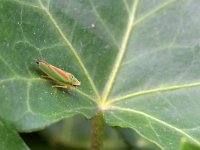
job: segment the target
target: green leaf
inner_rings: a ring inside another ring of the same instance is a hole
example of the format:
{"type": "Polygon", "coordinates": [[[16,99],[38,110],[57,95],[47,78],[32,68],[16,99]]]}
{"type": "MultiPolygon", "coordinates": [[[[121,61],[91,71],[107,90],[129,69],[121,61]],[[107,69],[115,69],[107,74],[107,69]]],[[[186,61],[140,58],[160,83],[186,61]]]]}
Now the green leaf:
{"type": "Polygon", "coordinates": [[[197,144],[192,143],[189,141],[185,139],[182,139],[181,146],[180,150],[200,150],[200,146],[196,145],[197,144]]]}
{"type": "Polygon", "coordinates": [[[154,144],[153,143],[146,140],[137,134],[137,133],[130,129],[119,128],[118,130],[119,132],[129,145],[132,149],[143,150],[160,150],[160,148],[159,148],[154,144]]]}
{"type": "MultiPolygon", "coordinates": [[[[25,1],[1,1],[1,20],[5,20],[0,24],[1,32],[1,52],[0,61],[1,65],[0,84],[0,97],[2,100],[0,108],[0,115],[7,124],[15,128],[19,131],[31,131],[40,129],[58,120],[78,114],[82,114],[88,118],[95,115],[97,108],[93,99],[92,90],[87,80],[87,76],[83,72],[79,62],[75,58],[74,53],[70,53],[70,50],[76,53],[75,51],[66,46],[67,44],[63,37],[57,32],[62,30],[52,23],[53,16],[50,17],[48,13],[42,9],[43,5],[33,0],[33,4],[25,1]],[[68,71],[74,73],[82,82],[83,86],[70,94],[61,89],[52,88],[53,83],[52,82],[42,78],[35,61],[36,58],[44,59],[59,67],[67,67],[68,71]]],[[[54,6],[53,1],[50,6],[54,6]]]]}
{"type": "Polygon", "coordinates": [[[27,150],[29,149],[25,144],[22,139],[21,139],[17,133],[7,128],[6,127],[1,121],[0,123],[0,149],[3,150],[27,150]]]}
{"type": "Polygon", "coordinates": [[[42,129],[59,120],[73,116],[77,114],[82,114],[88,118],[95,116],[99,110],[103,112],[106,123],[110,125],[131,128],[146,139],[167,150],[178,150],[182,136],[200,145],[200,116],[199,101],[200,71],[199,67],[200,49],[199,43],[200,39],[200,20],[198,16],[200,2],[196,0],[155,0],[149,3],[141,0],[69,0],[0,0],[0,39],[0,97],[1,101],[0,110],[0,119],[10,128],[27,132],[42,129]],[[71,89],[70,94],[65,90],[51,87],[54,83],[47,79],[42,78],[34,59],[42,59],[56,66],[74,74],[81,82],[81,86],[76,89],[71,89]]]}

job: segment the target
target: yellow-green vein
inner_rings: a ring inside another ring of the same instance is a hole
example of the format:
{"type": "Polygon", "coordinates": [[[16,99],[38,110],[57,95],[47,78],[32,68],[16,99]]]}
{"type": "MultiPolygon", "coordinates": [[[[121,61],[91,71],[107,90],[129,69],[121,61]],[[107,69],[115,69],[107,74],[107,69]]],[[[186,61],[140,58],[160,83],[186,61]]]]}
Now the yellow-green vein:
{"type": "Polygon", "coordinates": [[[90,84],[96,95],[99,100],[100,98],[100,96],[93,81],[88,72],[85,66],[77,53],[73,46],[70,42],[67,37],[63,32],[51,14],[47,8],[42,4],[41,0],[38,0],[39,3],[46,14],[56,29],[59,34],[60,34],[64,41],[67,47],[68,45],[69,49],[70,51],[71,49],[71,51],[80,65],[84,72],[86,76],[87,77],[90,84]]]}
{"type": "Polygon", "coordinates": [[[135,0],[133,4],[132,11],[131,9],[131,14],[130,14],[127,26],[124,36],[123,41],[122,39],[122,44],[121,44],[118,56],[117,56],[115,64],[110,75],[107,83],[104,89],[102,99],[103,104],[107,99],[113,86],[113,84],[115,80],[116,76],[122,61],[125,53],[126,51],[127,46],[132,29],[133,23],[135,18],[136,10],[138,3],[139,0],[135,0]]]}
{"type": "Polygon", "coordinates": [[[182,130],[172,125],[157,118],[155,118],[155,117],[143,112],[132,109],[119,107],[115,106],[113,106],[109,109],[112,111],[112,114],[114,110],[124,111],[132,113],[135,113],[146,117],[159,123],[167,127],[180,133],[188,138],[197,144],[200,145],[200,142],[198,141],[193,137],[188,134],[182,130]]]}
{"type": "Polygon", "coordinates": [[[94,99],[90,96],[82,91],[77,89],[75,89],[76,92],[89,99],[96,104],[97,102],[98,101],[94,101],[96,100],[94,99]]]}
{"type": "MultiPolygon", "coordinates": [[[[125,128],[129,127],[130,128],[134,130],[134,132],[135,130],[137,134],[144,138],[147,138],[138,131],[136,126],[132,125],[129,121],[128,119],[127,121],[122,119],[117,115],[115,115],[113,111],[110,113],[114,118],[115,118],[120,121],[124,123],[125,124],[126,124],[125,128]]],[[[161,150],[165,150],[164,149],[160,144],[156,143],[155,142],[155,141],[148,139],[148,140],[152,142],[159,147],[160,147],[161,150]]],[[[121,126],[119,124],[116,126],[121,126]]],[[[147,120],[147,117],[146,118],[147,120]]]]}
{"type": "Polygon", "coordinates": [[[176,85],[167,87],[163,87],[154,89],[147,90],[145,91],[141,91],[134,93],[129,94],[118,98],[113,99],[108,102],[109,104],[113,103],[111,104],[116,103],[122,101],[124,101],[128,99],[136,97],[145,95],[150,94],[158,93],[159,92],[163,92],[175,90],[187,88],[190,88],[200,86],[200,82],[195,82],[197,83],[184,84],[180,85],[176,85]]]}
{"type": "Polygon", "coordinates": [[[37,6],[24,2],[17,0],[11,0],[9,1],[14,2],[24,6],[31,7],[36,9],[40,9],[41,11],[41,8],[37,6]]]}
{"type": "Polygon", "coordinates": [[[149,17],[160,11],[162,9],[168,6],[177,0],[170,0],[168,1],[167,1],[158,7],[154,9],[145,15],[140,18],[136,20],[135,21],[133,24],[133,26],[136,26],[137,25],[148,18],[149,17]]]}
{"type": "Polygon", "coordinates": [[[123,2],[128,13],[130,16],[130,10],[128,4],[126,0],[123,0],[123,2]]]}

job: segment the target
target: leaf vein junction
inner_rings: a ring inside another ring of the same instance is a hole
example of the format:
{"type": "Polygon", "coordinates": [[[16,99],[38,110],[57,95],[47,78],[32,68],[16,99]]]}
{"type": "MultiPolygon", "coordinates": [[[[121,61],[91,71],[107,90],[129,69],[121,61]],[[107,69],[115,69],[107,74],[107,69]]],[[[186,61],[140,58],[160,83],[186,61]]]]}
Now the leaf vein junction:
{"type": "Polygon", "coordinates": [[[166,2],[154,9],[140,18],[136,20],[133,24],[133,26],[135,26],[146,20],[148,18],[152,16],[156,13],[160,11],[162,9],[168,6],[177,0],[170,0],[166,2]]]}
{"type": "Polygon", "coordinates": [[[150,120],[148,120],[150,119],[145,116],[146,119],[150,127],[155,135],[161,144],[162,142],[162,140],[161,140],[159,135],[156,130],[153,126],[150,120]]]}

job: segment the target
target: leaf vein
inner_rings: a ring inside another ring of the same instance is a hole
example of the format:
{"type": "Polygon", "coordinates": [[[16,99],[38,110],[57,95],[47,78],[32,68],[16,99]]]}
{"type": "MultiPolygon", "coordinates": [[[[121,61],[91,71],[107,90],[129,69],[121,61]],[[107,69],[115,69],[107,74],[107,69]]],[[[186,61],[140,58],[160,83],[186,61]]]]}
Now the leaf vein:
{"type": "Polygon", "coordinates": [[[146,119],[149,125],[153,132],[156,136],[157,138],[160,142],[161,144],[162,142],[162,140],[161,140],[159,135],[153,126],[150,120],[148,120],[150,119],[145,116],[146,119]]]}
{"type": "Polygon", "coordinates": [[[64,41],[67,47],[68,45],[69,49],[73,54],[83,70],[92,88],[98,99],[100,98],[99,92],[97,90],[95,85],[94,84],[94,83],[87,70],[81,59],[73,46],[70,42],[67,37],[63,32],[51,14],[47,8],[44,8],[46,7],[42,4],[41,0],[38,0],[39,3],[53,25],[64,41]]]}
{"type": "Polygon", "coordinates": [[[195,82],[197,83],[193,83],[187,84],[177,85],[166,87],[152,89],[143,91],[141,91],[133,93],[117,98],[111,100],[110,99],[109,104],[113,103],[111,104],[126,100],[127,99],[136,97],[145,95],[150,94],[152,94],[160,92],[164,92],[176,90],[188,88],[191,88],[200,86],[200,82],[195,82]]]}
{"type": "Polygon", "coordinates": [[[123,59],[124,55],[126,51],[127,46],[131,33],[133,24],[135,17],[136,11],[138,4],[138,0],[135,0],[133,4],[132,10],[131,11],[131,15],[129,17],[127,26],[124,37],[122,41],[122,42],[119,52],[118,56],[117,56],[115,64],[109,77],[109,79],[106,85],[105,86],[103,93],[102,100],[102,102],[104,102],[108,99],[107,98],[109,95],[112,88],[117,75],[119,69],[123,59]]]}
{"type": "MultiPolygon", "coordinates": [[[[124,127],[128,127],[136,131],[136,133],[137,133],[142,136],[144,138],[148,140],[150,140],[146,138],[148,137],[144,137],[145,136],[141,134],[137,128],[138,127],[133,126],[131,123],[120,118],[112,112],[111,113],[112,116],[120,121],[125,123],[126,124],[130,126],[126,126],[124,127]]],[[[165,149],[159,144],[155,143],[155,141],[151,141],[154,143],[163,150],[165,149]]]]}
{"type": "Polygon", "coordinates": [[[127,0],[123,0],[123,2],[128,13],[130,16],[130,10],[128,5],[127,0]]]}
{"type": "MultiPolygon", "coordinates": [[[[15,80],[24,80],[31,83],[32,81],[43,80],[44,82],[44,79],[40,78],[28,78],[16,76],[13,77],[4,79],[1,79],[0,81],[0,85],[5,82],[7,82],[15,80]]],[[[97,103],[97,101],[94,101],[96,100],[89,95],[84,92],[77,89],[74,89],[75,92],[77,92],[83,96],[87,97],[88,99],[95,103],[97,103]]]]}
{"type": "Polygon", "coordinates": [[[135,26],[139,24],[145,20],[146,19],[158,12],[162,9],[168,6],[177,0],[170,0],[166,2],[154,9],[145,15],[134,22],[133,26],[135,26]]]}
{"type": "Polygon", "coordinates": [[[188,134],[182,130],[172,125],[157,118],[146,113],[132,109],[119,107],[115,106],[113,106],[110,108],[113,112],[113,110],[117,110],[129,112],[138,114],[146,117],[159,123],[166,126],[171,129],[176,131],[180,133],[193,141],[197,144],[200,145],[200,142],[198,141],[193,137],[188,134]]]}
{"type": "Polygon", "coordinates": [[[17,3],[21,5],[33,8],[41,10],[41,8],[37,6],[24,2],[23,2],[19,0],[9,0],[9,1],[17,3]]]}

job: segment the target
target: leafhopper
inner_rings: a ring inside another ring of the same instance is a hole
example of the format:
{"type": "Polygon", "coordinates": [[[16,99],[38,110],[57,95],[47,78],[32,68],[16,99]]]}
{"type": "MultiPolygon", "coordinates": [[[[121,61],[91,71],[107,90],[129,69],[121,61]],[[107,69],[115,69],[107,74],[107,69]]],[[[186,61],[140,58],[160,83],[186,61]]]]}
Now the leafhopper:
{"type": "Polygon", "coordinates": [[[45,73],[45,76],[42,77],[46,77],[56,82],[59,85],[55,85],[52,87],[57,87],[66,88],[80,86],[81,84],[81,82],[76,78],[75,77],[75,76],[68,72],[58,68],[42,60],[36,60],[36,64],[37,63],[40,70],[45,73]]]}

